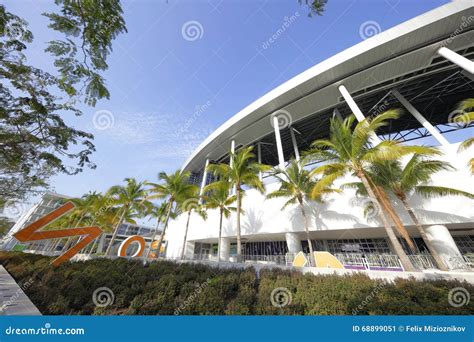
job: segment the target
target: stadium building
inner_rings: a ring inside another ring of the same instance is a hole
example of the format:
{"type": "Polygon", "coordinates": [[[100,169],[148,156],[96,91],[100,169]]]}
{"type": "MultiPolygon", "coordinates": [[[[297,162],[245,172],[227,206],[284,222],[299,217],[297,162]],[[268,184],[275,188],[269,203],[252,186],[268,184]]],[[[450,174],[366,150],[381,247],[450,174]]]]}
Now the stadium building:
{"type": "MultiPolygon", "coordinates": [[[[406,144],[421,144],[438,146],[445,153],[441,158],[450,162],[457,171],[437,173],[432,183],[474,192],[474,179],[467,166],[469,159],[473,157],[473,149],[458,154],[459,142],[473,135],[474,123],[464,120],[463,113],[455,110],[460,101],[474,97],[474,9],[471,1],[454,1],[373,36],[312,67],[269,92],[238,112],[208,137],[192,154],[181,169],[192,173],[192,180],[203,188],[212,178],[204,169],[210,163],[229,163],[229,152],[248,146],[253,146],[259,162],[275,166],[285,167],[291,159],[298,159],[314,140],[328,137],[331,117],[344,118],[353,113],[359,121],[390,109],[399,108],[404,114],[376,133],[379,139],[395,139],[406,144]]],[[[347,266],[371,267],[360,264],[379,259],[382,267],[399,267],[382,225],[376,215],[364,215],[365,201],[346,189],[343,194],[329,196],[322,204],[310,203],[307,209],[312,212],[310,234],[315,250],[328,251],[336,255],[347,266]]],[[[241,220],[244,260],[262,260],[268,262],[285,263],[288,255],[308,250],[302,218],[296,206],[282,210],[284,199],[267,199],[255,190],[247,190],[243,202],[244,215],[241,220]]],[[[459,197],[446,197],[427,200],[415,196],[410,200],[431,239],[441,255],[455,268],[458,261],[468,261],[474,250],[474,201],[459,197]]],[[[194,213],[191,218],[185,251],[186,258],[217,259],[219,216],[218,211],[208,211],[208,217],[206,221],[194,213]]],[[[407,249],[418,268],[433,268],[432,258],[409,217],[400,209],[399,214],[418,250],[414,254],[407,249]]],[[[167,257],[174,258],[181,256],[187,216],[183,215],[171,222],[167,232],[167,257]]],[[[236,252],[236,229],[235,214],[224,220],[221,259],[232,261],[236,252]]],[[[267,193],[278,189],[278,183],[267,175],[261,174],[267,193]]],[[[350,177],[340,182],[352,181],[350,177]]]]}

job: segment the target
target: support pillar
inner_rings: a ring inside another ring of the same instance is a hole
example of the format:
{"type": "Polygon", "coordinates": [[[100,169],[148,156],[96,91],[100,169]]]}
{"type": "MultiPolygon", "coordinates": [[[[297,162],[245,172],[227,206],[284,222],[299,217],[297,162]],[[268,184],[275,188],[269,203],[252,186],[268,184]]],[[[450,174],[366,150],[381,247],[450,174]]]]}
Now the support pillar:
{"type": "Polygon", "coordinates": [[[427,237],[440,256],[445,260],[447,265],[452,269],[454,268],[448,260],[452,257],[461,257],[462,255],[457,246],[449,231],[446,226],[440,225],[433,225],[425,228],[425,230],[427,237]]]}
{"type": "Polygon", "coordinates": [[[289,232],[285,234],[286,242],[288,247],[288,251],[289,253],[293,253],[295,254],[301,251],[302,251],[302,247],[300,238],[298,237],[297,233],[289,232]]]}
{"type": "Polygon", "coordinates": [[[193,259],[194,255],[195,244],[196,243],[187,241],[185,245],[184,258],[187,259],[193,259]]]}
{"type": "Polygon", "coordinates": [[[446,138],[425,118],[422,115],[417,109],[413,107],[409,101],[398,92],[395,88],[392,93],[397,100],[416,118],[419,123],[423,125],[424,128],[428,130],[433,137],[443,146],[448,146],[450,145],[446,138]]]}
{"type": "Polygon", "coordinates": [[[471,74],[474,74],[474,62],[455,52],[445,47],[441,47],[437,52],[442,56],[465,70],[471,74]]]}
{"type": "Polygon", "coordinates": [[[202,181],[201,184],[199,196],[199,201],[202,205],[202,198],[204,191],[204,187],[206,186],[207,176],[207,170],[209,163],[209,158],[207,158],[205,164],[202,181]]]}
{"type": "Polygon", "coordinates": [[[294,150],[295,156],[296,161],[300,162],[300,156],[295,135],[295,131],[291,126],[290,128],[290,132],[293,146],[294,150]]]}
{"type": "Polygon", "coordinates": [[[223,261],[229,261],[230,253],[230,238],[222,237],[221,236],[220,247],[220,260],[223,261]]]}
{"type": "MultiPolygon", "coordinates": [[[[349,107],[356,118],[359,122],[361,122],[366,119],[362,112],[359,108],[354,100],[344,85],[339,85],[338,89],[349,107]]],[[[375,133],[373,133],[371,138],[373,143],[376,145],[380,143],[381,143],[381,139],[377,137],[375,133]]]]}
{"type": "Polygon", "coordinates": [[[281,138],[280,134],[280,130],[279,126],[278,117],[275,115],[273,118],[273,124],[275,133],[275,137],[279,162],[279,166],[282,170],[285,168],[285,164],[283,151],[281,138]]]}

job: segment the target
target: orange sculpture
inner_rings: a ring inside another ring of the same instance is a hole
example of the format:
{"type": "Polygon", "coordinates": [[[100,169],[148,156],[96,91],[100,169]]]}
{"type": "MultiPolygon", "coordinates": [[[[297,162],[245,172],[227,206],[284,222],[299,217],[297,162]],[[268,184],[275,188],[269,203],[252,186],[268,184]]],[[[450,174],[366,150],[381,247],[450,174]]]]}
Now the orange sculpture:
{"type": "Polygon", "coordinates": [[[146,243],[144,238],[143,237],[138,235],[134,235],[129,237],[123,241],[119,247],[118,252],[118,256],[122,256],[123,257],[127,256],[126,253],[128,246],[134,242],[138,242],[139,243],[139,247],[137,251],[131,257],[141,256],[142,255],[145,248],[146,243]]]}
{"type": "Polygon", "coordinates": [[[39,240],[52,239],[76,236],[84,236],[79,242],[57,258],[53,260],[51,264],[54,266],[58,266],[72,257],[91,242],[103,232],[99,227],[95,226],[75,228],[71,228],[58,230],[44,231],[40,232],[39,230],[64,215],[76,206],[71,202],[64,203],[65,204],[30,224],[23,229],[14,234],[15,238],[22,242],[36,241],[39,240]]]}

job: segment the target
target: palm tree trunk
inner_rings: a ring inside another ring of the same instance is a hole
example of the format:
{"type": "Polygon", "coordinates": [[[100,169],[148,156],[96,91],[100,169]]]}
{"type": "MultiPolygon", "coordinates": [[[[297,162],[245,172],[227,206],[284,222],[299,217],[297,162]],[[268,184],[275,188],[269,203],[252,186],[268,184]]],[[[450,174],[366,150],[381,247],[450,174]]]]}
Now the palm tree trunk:
{"type": "Polygon", "coordinates": [[[407,243],[412,252],[415,253],[416,251],[416,247],[413,242],[408,232],[404,226],[399,216],[395,210],[392,204],[388,198],[386,193],[383,189],[378,186],[374,185],[374,189],[376,194],[379,199],[379,201],[390,217],[395,225],[395,226],[400,234],[404,239],[407,243]]]}
{"type": "MultiPolygon", "coordinates": [[[[411,262],[403,249],[387,219],[383,210],[379,210],[378,214],[382,221],[386,232],[390,242],[397,255],[398,256],[403,267],[407,271],[414,272],[415,270],[411,262]]],[[[380,208],[383,208],[380,203],[371,186],[367,177],[363,171],[358,171],[357,175],[361,180],[363,184],[366,189],[369,196],[374,202],[378,204],[380,208]]]]}
{"type": "Polygon", "coordinates": [[[307,216],[305,211],[303,202],[301,201],[299,201],[301,211],[304,221],[305,228],[307,240],[310,252],[310,257],[312,264],[313,267],[316,267],[316,263],[314,255],[314,253],[311,240],[310,237],[309,230],[309,226],[307,216]]]}
{"type": "Polygon", "coordinates": [[[123,211],[119,220],[119,221],[116,226],[110,242],[105,253],[106,256],[108,256],[112,249],[113,244],[115,240],[119,228],[123,221],[128,208],[129,207],[125,206],[123,207],[123,211]]]}
{"type": "MultiPolygon", "coordinates": [[[[102,233],[97,237],[95,238],[92,246],[88,253],[88,255],[91,255],[93,250],[95,247],[102,234],[102,233]]],[[[90,226],[94,226],[95,223],[97,218],[95,216],[94,219],[90,225],[90,226]]]]}
{"type": "Polygon", "coordinates": [[[412,208],[407,201],[406,197],[401,196],[397,196],[400,200],[407,211],[410,217],[416,226],[419,233],[428,248],[436,263],[439,269],[443,271],[449,271],[448,267],[441,256],[434,247],[430,240],[429,240],[423,227],[416,216],[412,208]]]}
{"type": "Polygon", "coordinates": [[[222,236],[222,230],[223,214],[223,210],[221,207],[220,212],[220,217],[219,230],[218,247],[218,262],[222,261],[221,260],[221,250],[222,240],[221,242],[222,236]]]}
{"type": "Polygon", "coordinates": [[[152,249],[152,245],[156,238],[156,235],[161,221],[162,215],[159,215],[157,219],[157,223],[153,234],[152,237],[150,245],[146,254],[145,255],[145,260],[148,260],[150,254],[152,249]]]}
{"type": "Polygon", "coordinates": [[[237,185],[237,192],[236,190],[237,198],[237,228],[237,262],[240,262],[241,256],[241,229],[240,224],[241,204],[241,192],[240,185],[237,185]]]}
{"type": "Polygon", "coordinates": [[[188,213],[187,221],[185,231],[183,243],[183,247],[181,253],[181,260],[183,260],[185,252],[187,237],[189,224],[192,211],[193,210],[189,210],[188,213]]]}
{"type": "Polygon", "coordinates": [[[72,241],[73,237],[69,237],[65,242],[65,243],[62,249],[61,250],[61,251],[66,250],[68,249],[72,241]]]}
{"type": "Polygon", "coordinates": [[[157,256],[159,257],[160,252],[162,244],[165,234],[166,230],[168,226],[168,223],[170,216],[173,204],[173,203],[172,199],[169,204],[169,206],[164,226],[162,232],[160,236],[160,239],[158,243],[157,250],[157,256]]]}
{"type": "Polygon", "coordinates": [[[88,255],[91,255],[94,249],[97,244],[97,243],[100,239],[102,235],[102,232],[94,241],[92,246],[89,252],[88,251],[88,255]]]}

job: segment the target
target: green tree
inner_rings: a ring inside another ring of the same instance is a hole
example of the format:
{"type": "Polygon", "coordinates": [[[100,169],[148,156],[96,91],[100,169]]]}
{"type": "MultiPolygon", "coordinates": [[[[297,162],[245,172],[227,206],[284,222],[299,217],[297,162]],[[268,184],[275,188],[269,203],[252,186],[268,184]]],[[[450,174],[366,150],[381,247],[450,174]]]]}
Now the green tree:
{"type": "MultiPolygon", "coordinates": [[[[474,98],[469,98],[459,103],[457,110],[461,112],[462,114],[458,116],[461,124],[468,124],[474,121],[474,98]]],[[[474,137],[471,137],[462,142],[459,147],[458,152],[464,151],[471,147],[474,143],[474,137]]],[[[474,158],[471,158],[468,163],[471,172],[474,176],[474,158]]]]}
{"type": "Polygon", "coordinates": [[[236,195],[230,195],[230,187],[228,183],[221,183],[217,186],[211,186],[211,190],[208,185],[204,189],[204,193],[208,195],[203,196],[206,209],[219,209],[219,225],[218,248],[218,261],[221,262],[222,233],[222,229],[223,217],[229,218],[231,213],[237,209],[232,205],[236,200],[236,195]]]}
{"type": "MultiPolygon", "coordinates": [[[[455,169],[448,163],[443,161],[427,159],[427,155],[414,154],[405,166],[398,160],[378,162],[370,166],[369,173],[374,183],[390,191],[401,203],[413,222],[434,259],[439,269],[446,271],[450,270],[431,242],[427,237],[423,226],[420,222],[409,200],[414,192],[424,198],[432,198],[446,196],[463,196],[473,199],[474,195],[468,192],[452,188],[432,185],[429,184],[434,174],[443,171],[450,171],[455,169]]],[[[356,184],[360,189],[362,184],[356,184]]]]}
{"type": "Polygon", "coordinates": [[[327,3],[327,0],[298,0],[301,6],[303,4],[308,7],[309,11],[308,16],[311,17],[315,15],[321,16],[323,14],[325,7],[327,3]]]}
{"type": "Polygon", "coordinates": [[[163,227],[157,249],[159,254],[168,225],[172,210],[176,203],[179,203],[192,195],[196,185],[189,184],[189,172],[183,172],[178,170],[169,175],[164,172],[159,172],[158,178],[161,183],[154,183],[148,182],[147,185],[151,187],[147,191],[148,193],[147,198],[148,200],[159,199],[164,199],[167,203],[167,211],[163,227]]]}
{"type": "Polygon", "coordinates": [[[219,177],[220,180],[209,185],[209,189],[213,189],[215,187],[221,187],[223,183],[229,183],[235,188],[237,205],[236,216],[237,240],[237,256],[240,262],[241,252],[241,225],[240,223],[242,207],[242,198],[245,191],[243,188],[244,185],[250,188],[256,189],[262,193],[264,193],[264,187],[258,176],[259,172],[269,171],[272,167],[255,162],[255,156],[252,151],[254,146],[248,146],[234,153],[230,152],[230,165],[222,163],[220,164],[210,164],[208,167],[208,171],[212,172],[215,176],[219,177]]]}
{"type": "Polygon", "coordinates": [[[322,197],[325,195],[339,192],[339,190],[328,187],[330,186],[320,187],[316,187],[318,180],[314,180],[310,174],[310,172],[304,169],[304,161],[299,161],[293,160],[284,170],[276,168],[272,175],[278,179],[280,184],[279,189],[265,196],[269,199],[274,198],[289,198],[282,208],[283,209],[290,205],[298,205],[300,209],[304,222],[305,231],[310,253],[310,257],[313,265],[316,265],[314,257],[314,253],[310,237],[308,215],[308,214],[304,205],[310,201],[315,201],[322,202],[322,197]],[[317,188],[317,192],[312,190],[317,188]]]}
{"type": "MultiPolygon", "coordinates": [[[[323,188],[349,173],[360,179],[364,186],[371,201],[381,208],[378,213],[390,242],[406,271],[415,271],[414,267],[399,242],[387,218],[387,213],[394,220],[394,213],[383,193],[376,187],[368,172],[370,166],[374,163],[389,160],[395,160],[405,155],[413,153],[426,153],[433,150],[427,147],[402,145],[395,141],[386,140],[374,146],[370,140],[376,130],[386,125],[388,120],[400,117],[397,110],[391,110],[377,116],[370,121],[364,120],[356,124],[353,115],[343,121],[336,119],[331,120],[329,139],[317,140],[312,145],[314,149],[307,154],[314,160],[322,161],[323,165],[319,166],[312,170],[311,175],[323,174],[323,178],[319,181],[313,189],[315,195],[323,188]]],[[[412,242],[404,227],[397,226],[399,231],[408,243],[412,242]]]]}
{"type": "Polygon", "coordinates": [[[46,72],[27,63],[25,51],[34,38],[25,20],[7,11],[4,5],[0,5],[0,185],[0,198],[16,200],[24,198],[29,191],[41,191],[48,187],[49,178],[58,173],[75,174],[82,171],[84,167],[95,168],[89,157],[95,151],[92,134],[74,128],[66,124],[65,119],[68,115],[81,116],[82,112],[75,106],[80,100],[89,105],[95,105],[96,100],[110,97],[101,73],[107,69],[107,58],[111,51],[113,39],[126,30],[119,1],[67,0],[55,0],[60,12],[43,14],[51,20],[49,26],[58,38],[64,36],[64,40],[56,40],[49,42],[46,51],[54,57],[56,72],[46,72]]]}
{"type": "Polygon", "coordinates": [[[146,211],[149,207],[149,203],[146,199],[147,192],[144,187],[144,183],[138,181],[132,178],[126,178],[124,186],[117,185],[112,187],[108,190],[107,195],[111,197],[115,205],[118,207],[119,217],[109,244],[105,253],[105,255],[110,255],[118,230],[121,224],[126,220],[131,223],[135,223],[133,218],[143,216],[146,211]]]}

